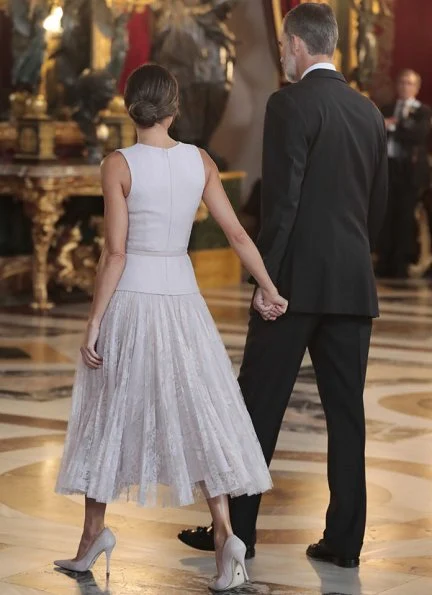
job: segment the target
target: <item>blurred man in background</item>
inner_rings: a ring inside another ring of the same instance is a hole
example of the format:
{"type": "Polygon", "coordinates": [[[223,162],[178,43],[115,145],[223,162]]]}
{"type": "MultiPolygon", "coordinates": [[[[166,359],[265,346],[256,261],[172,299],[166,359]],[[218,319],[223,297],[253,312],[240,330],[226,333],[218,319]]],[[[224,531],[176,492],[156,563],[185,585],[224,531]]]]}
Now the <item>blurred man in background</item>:
{"type": "Polygon", "coordinates": [[[421,86],[421,76],[413,70],[403,70],[397,78],[397,101],[381,109],[385,119],[388,137],[389,177],[389,197],[386,220],[378,246],[377,274],[382,277],[404,278],[408,277],[408,266],[413,259],[415,242],[415,207],[422,193],[429,187],[430,177],[428,158],[428,145],[432,113],[429,107],[416,99],[421,86]]]}

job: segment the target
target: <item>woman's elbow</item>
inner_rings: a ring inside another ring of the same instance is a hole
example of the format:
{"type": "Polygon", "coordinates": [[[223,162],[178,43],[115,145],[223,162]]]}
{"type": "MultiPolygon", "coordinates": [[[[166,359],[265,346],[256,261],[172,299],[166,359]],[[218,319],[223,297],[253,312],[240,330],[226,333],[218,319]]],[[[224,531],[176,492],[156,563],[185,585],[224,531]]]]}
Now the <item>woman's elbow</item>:
{"type": "Polygon", "coordinates": [[[250,239],[247,233],[243,227],[239,227],[231,232],[232,233],[228,234],[228,238],[231,244],[235,246],[241,246],[247,244],[250,240],[250,239]]]}
{"type": "Polygon", "coordinates": [[[108,263],[115,264],[119,264],[124,263],[126,259],[126,255],[124,251],[107,251],[106,254],[106,259],[108,263]]]}

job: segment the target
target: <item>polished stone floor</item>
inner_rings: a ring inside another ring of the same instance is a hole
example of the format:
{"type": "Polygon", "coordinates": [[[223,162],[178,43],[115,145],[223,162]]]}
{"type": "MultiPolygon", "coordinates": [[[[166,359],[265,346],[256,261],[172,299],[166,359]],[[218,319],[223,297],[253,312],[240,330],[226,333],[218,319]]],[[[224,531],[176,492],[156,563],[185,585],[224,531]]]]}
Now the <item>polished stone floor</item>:
{"type": "MultiPolygon", "coordinates": [[[[375,325],[365,399],[369,440],[367,450],[369,505],[368,527],[360,571],[345,570],[308,562],[304,554],[306,545],[320,536],[328,497],[326,481],[326,432],[309,359],[305,359],[285,420],[272,467],[275,489],[263,498],[257,556],[249,565],[251,584],[237,590],[237,594],[272,595],[337,595],[432,595],[432,288],[426,284],[387,283],[380,286],[382,317],[375,325]]],[[[110,585],[105,585],[103,561],[97,563],[92,574],[78,576],[54,571],[51,560],[72,555],[80,535],[83,506],[82,498],[56,496],[53,489],[66,428],[74,366],[88,304],[69,304],[58,307],[48,315],[40,318],[18,307],[0,308],[0,595],[133,594],[161,595],[207,593],[207,582],[214,573],[212,555],[191,551],[175,539],[179,528],[207,523],[209,517],[203,505],[177,510],[147,510],[125,502],[114,503],[109,510],[108,522],[117,536],[118,546],[114,552],[110,585]]],[[[250,287],[243,287],[205,291],[205,296],[236,367],[240,363],[245,336],[250,287]]]]}

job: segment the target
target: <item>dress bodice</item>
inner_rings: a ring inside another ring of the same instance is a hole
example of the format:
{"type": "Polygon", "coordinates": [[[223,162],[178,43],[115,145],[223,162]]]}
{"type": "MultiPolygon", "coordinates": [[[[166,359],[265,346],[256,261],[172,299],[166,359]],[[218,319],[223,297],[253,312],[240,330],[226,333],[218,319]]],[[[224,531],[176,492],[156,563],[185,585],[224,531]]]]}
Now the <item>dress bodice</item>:
{"type": "Polygon", "coordinates": [[[131,176],[131,188],[127,201],[129,221],[126,250],[127,256],[126,267],[117,289],[155,293],[192,293],[198,290],[187,250],[195,216],[201,200],[205,184],[205,173],[201,154],[195,146],[179,143],[168,150],[138,143],[128,148],[119,150],[127,161],[131,176]]]}
{"type": "Polygon", "coordinates": [[[132,182],[128,199],[129,225],[127,243],[127,252],[154,251],[186,251],[188,244],[196,211],[201,201],[205,180],[203,162],[198,149],[194,146],[180,143],[168,150],[138,143],[131,147],[120,150],[127,162],[130,170],[132,182]]]}

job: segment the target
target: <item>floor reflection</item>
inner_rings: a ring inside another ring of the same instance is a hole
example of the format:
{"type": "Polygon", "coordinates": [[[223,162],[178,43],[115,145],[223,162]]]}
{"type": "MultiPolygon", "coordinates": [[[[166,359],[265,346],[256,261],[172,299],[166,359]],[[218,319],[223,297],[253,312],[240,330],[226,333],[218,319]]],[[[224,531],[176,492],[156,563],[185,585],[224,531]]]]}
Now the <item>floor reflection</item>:
{"type": "Polygon", "coordinates": [[[341,569],[326,563],[316,561],[308,558],[309,563],[318,576],[321,582],[321,591],[322,595],[362,595],[362,587],[359,575],[359,569],[341,569]],[[341,578],[341,574],[343,575],[344,591],[336,591],[334,590],[337,583],[341,578]]]}
{"type": "Polygon", "coordinates": [[[109,581],[107,581],[103,589],[97,582],[92,572],[90,571],[83,573],[73,572],[58,568],[53,569],[59,573],[68,577],[72,580],[76,582],[77,589],[76,593],[80,595],[113,595],[113,594],[109,587],[109,581]]]}

